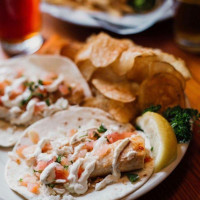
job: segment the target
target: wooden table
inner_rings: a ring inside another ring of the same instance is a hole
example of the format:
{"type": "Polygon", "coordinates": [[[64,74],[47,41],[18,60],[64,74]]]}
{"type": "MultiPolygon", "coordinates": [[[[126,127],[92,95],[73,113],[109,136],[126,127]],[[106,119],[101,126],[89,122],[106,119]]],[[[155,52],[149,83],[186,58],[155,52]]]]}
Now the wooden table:
{"type": "MultiPolygon", "coordinates": [[[[200,200],[200,133],[198,133],[200,129],[197,129],[194,133],[193,139],[190,144],[189,148],[184,158],[179,165],[168,178],[152,191],[140,198],[140,200],[163,200],[167,199],[174,200],[200,200]]],[[[128,38],[133,39],[137,43],[148,47],[159,48],[167,52],[171,53],[184,59],[192,73],[193,77],[187,84],[186,89],[186,93],[193,108],[197,108],[200,112],[200,56],[190,54],[183,51],[176,46],[173,40],[173,22],[174,21],[170,20],[156,25],[144,32],[139,34],[128,36],[128,38]]],[[[44,14],[43,17],[43,24],[42,33],[45,39],[47,39],[56,33],[64,37],[68,37],[72,39],[83,41],[90,35],[93,33],[97,33],[103,30],[98,29],[93,29],[82,27],[78,27],[74,25],[58,20],[48,15],[44,14]]],[[[0,48],[0,58],[5,58],[7,57],[0,48]]],[[[110,34],[116,37],[120,37],[118,35],[110,34]]]]}

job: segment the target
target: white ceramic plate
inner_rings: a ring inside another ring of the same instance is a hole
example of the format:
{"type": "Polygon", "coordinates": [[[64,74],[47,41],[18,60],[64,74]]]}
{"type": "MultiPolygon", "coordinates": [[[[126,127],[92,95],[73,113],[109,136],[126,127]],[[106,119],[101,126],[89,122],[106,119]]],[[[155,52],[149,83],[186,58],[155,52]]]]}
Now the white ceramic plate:
{"type": "MultiPolygon", "coordinates": [[[[176,160],[168,166],[158,173],[154,173],[148,181],[139,189],[135,192],[123,199],[130,200],[135,199],[143,195],[148,192],[154,188],[170,175],[171,172],[175,169],[182,159],[187,150],[188,146],[188,144],[179,144],[178,147],[178,155],[176,160]]],[[[11,148],[8,149],[0,148],[0,195],[0,200],[20,200],[25,199],[15,193],[11,190],[6,183],[4,175],[5,173],[4,174],[5,169],[4,168],[8,158],[8,154],[7,156],[8,151],[11,151],[11,148]]]]}
{"type": "Polygon", "coordinates": [[[78,10],[73,10],[66,6],[62,6],[45,3],[42,3],[41,7],[42,11],[62,20],[67,21],[74,24],[90,27],[101,28],[123,35],[138,33],[148,28],[157,22],[168,18],[173,16],[174,12],[174,0],[164,0],[161,6],[160,6],[155,10],[146,14],[137,14],[127,15],[119,18],[114,16],[109,15],[105,13],[99,12],[90,12],[78,10]]]}

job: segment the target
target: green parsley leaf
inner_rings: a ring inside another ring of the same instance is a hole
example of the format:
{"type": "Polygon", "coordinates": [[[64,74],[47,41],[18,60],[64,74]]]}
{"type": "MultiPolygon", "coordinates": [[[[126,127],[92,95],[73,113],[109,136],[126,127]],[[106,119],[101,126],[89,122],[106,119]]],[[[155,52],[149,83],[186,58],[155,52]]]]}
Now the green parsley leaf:
{"type": "Polygon", "coordinates": [[[137,174],[128,173],[126,174],[131,183],[136,182],[138,179],[139,181],[139,175],[137,174]]]}
{"type": "Polygon", "coordinates": [[[101,137],[96,131],[93,131],[94,137],[98,139],[101,137]]]}
{"type": "Polygon", "coordinates": [[[28,103],[32,97],[32,94],[30,94],[30,95],[27,99],[23,99],[20,103],[20,106],[22,106],[28,103]]]}
{"type": "Polygon", "coordinates": [[[39,85],[43,85],[43,81],[39,79],[38,82],[39,85]]]}
{"type": "Polygon", "coordinates": [[[61,163],[62,156],[58,156],[56,160],[56,162],[61,163]]]}
{"type": "Polygon", "coordinates": [[[152,112],[157,112],[161,109],[161,105],[153,105],[145,109],[144,110],[142,114],[144,114],[144,113],[149,111],[152,112]]]}
{"type": "Polygon", "coordinates": [[[20,177],[19,182],[22,182],[24,180],[21,178],[20,177]]]}
{"type": "Polygon", "coordinates": [[[88,136],[88,134],[86,134],[84,135],[78,137],[81,138],[88,136]]]}
{"type": "Polygon", "coordinates": [[[150,147],[152,148],[149,150],[153,151],[154,147],[150,147]]]}
{"type": "Polygon", "coordinates": [[[33,170],[34,173],[39,172],[37,173],[42,173],[42,170],[35,170],[33,169],[33,170]]]}
{"type": "Polygon", "coordinates": [[[56,187],[55,186],[55,184],[51,183],[46,185],[49,187],[52,188],[56,187]]]}
{"type": "Polygon", "coordinates": [[[100,133],[103,133],[107,131],[106,126],[105,128],[103,124],[102,123],[97,131],[100,133]]]}
{"type": "Polygon", "coordinates": [[[68,167],[68,165],[64,165],[64,169],[68,170],[69,165],[68,167]]]}
{"type": "Polygon", "coordinates": [[[144,132],[141,128],[142,127],[140,127],[137,125],[135,125],[136,130],[144,132]]]}
{"type": "Polygon", "coordinates": [[[44,94],[39,93],[35,93],[34,96],[41,98],[45,97],[42,95],[44,94]]]}
{"type": "Polygon", "coordinates": [[[50,100],[48,99],[46,99],[45,102],[47,106],[50,106],[50,100]]]}
{"type": "Polygon", "coordinates": [[[190,109],[188,108],[184,109],[179,106],[174,106],[176,107],[169,108],[165,111],[164,111],[163,115],[168,121],[171,125],[174,130],[178,142],[181,143],[185,143],[190,141],[192,137],[192,125],[196,120],[200,120],[200,115],[198,111],[194,109],[190,109]]]}

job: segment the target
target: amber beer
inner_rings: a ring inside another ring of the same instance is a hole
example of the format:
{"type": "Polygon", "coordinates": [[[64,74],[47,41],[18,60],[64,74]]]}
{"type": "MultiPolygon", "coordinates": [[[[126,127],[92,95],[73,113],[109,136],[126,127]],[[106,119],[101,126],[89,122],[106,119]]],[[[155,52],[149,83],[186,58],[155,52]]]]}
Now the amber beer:
{"type": "Polygon", "coordinates": [[[40,34],[41,18],[40,14],[39,7],[40,0],[0,0],[0,37],[2,44],[3,48],[8,51],[12,51],[18,53],[17,51],[33,51],[41,45],[42,40],[40,34]]]}
{"type": "Polygon", "coordinates": [[[177,0],[178,6],[176,10],[175,19],[175,39],[178,44],[183,48],[190,51],[200,53],[200,0],[177,0]]]}

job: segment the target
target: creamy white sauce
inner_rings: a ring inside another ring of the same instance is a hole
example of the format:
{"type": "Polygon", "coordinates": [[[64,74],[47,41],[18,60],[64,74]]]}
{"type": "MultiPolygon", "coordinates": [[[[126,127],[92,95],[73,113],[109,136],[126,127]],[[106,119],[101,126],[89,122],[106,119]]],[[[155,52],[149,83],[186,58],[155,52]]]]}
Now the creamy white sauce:
{"type": "Polygon", "coordinates": [[[57,166],[61,166],[59,165],[61,164],[54,162],[52,163],[45,168],[42,172],[40,176],[40,181],[45,184],[47,184],[52,183],[55,179],[56,175],[55,174],[55,169],[57,166]]]}
{"type": "Polygon", "coordinates": [[[17,118],[12,118],[11,120],[11,124],[15,124],[19,125],[21,124],[25,124],[31,120],[33,116],[34,112],[35,106],[37,102],[35,99],[32,99],[32,101],[31,99],[27,105],[26,111],[17,118]]]}
{"type": "Polygon", "coordinates": [[[88,179],[93,171],[94,171],[95,167],[96,160],[95,159],[91,159],[89,162],[85,162],[84,165],[84,169],[83,173],[82,173],[80,178],[78,180],[78,172],[79,168],[84,161],[84,159],[80,158],[71,166],[70,167],[70,173],[68,179],[70,182],[71,183],[67,185],[67,188],[70,193],[83,194],[88,190],[88,179]]]}
{"type": "MultiPolygon", "coordinates": [[[[59,98],[56,102],[56,103],[49,106],[48,107],[44,101],[40,102],[36,102],[34,99],[30,100],[26,107],[25,111],[21,110],[19,106],[23,99],[24,100],[25,100],[29,98],[31,94],[31,92],[28,87],[25,90],[22,94],[18,95],[15,99],[11,100],[10,97],[13,91],[17,90],[18,88],[19,87],[27,81],[26,77],[15,78],[14,75],[12,76],[11,85],[5,87],[4,95],[0,98],[3,104],[6,108],[5,112],[1,112],[1,113],[0,117],[10,121],[12,124],[21,125],[27,125],[36,120],[41,116],[46,117],[51,115],[56,112],[66,109],[68,106],[68,102],[67,100],[63,98],[59,98]],[[44,111],[37,116],[34,116],[34,110],[36,103],[38,104],[42,104],[44,107],[44,111]]],[[[64,79],[64,75],[59,75],[57,79],[53,81],[53,83],[52,84],[47,86],[39,85],[40,90],[41,89],[45,89],[49,92],[55,92],[64,79]]],[[[5,70],[1,70],[2,74],[3,77],[7,73],[5,70]]],[[[6,80],[5,78],[2,80],[6,80]]],[[[8,73],[9,75],[11,72],[8,73]]],[[[15,74],[16,76],[16,71],[15,74]]]]}
{"type": "Polygon", "coordinates": [[[116,168],[118,168],[117,163],[117,161],[121,153],[127,145],[129,143],[129,139],[127,138],[123,140],[122,140],[115,149],[113,157],[112,166],[112,175],[109,175],[105,177],[102,181],[96,184],[95,189],[96,190],[100,190],[104,188],[105,186],[114,182],[118,181],[119,177],[120,179],[121,174],[119,170],[116,168]]]}
{"type": "Polygon", "coordinates": [[[52,84],[44,87],[48,92],[55,92],[60,84],[61,84],[64,79],[64,76],[63,75],[59,75],[59,77],[55,80],[54,81],[52,84]]]}
{"type": "Polygon", "coordinates": [[[49,105],[51,106],[46,106],[44,112],[43,111],[43,116],[46,117],[51,115],[56,112],[66,109],[68,106],[68,101],[65,99],[61,97],[61,98],[58,99],[55,104],[49,105]]]}

